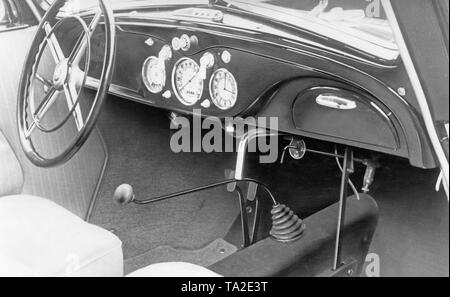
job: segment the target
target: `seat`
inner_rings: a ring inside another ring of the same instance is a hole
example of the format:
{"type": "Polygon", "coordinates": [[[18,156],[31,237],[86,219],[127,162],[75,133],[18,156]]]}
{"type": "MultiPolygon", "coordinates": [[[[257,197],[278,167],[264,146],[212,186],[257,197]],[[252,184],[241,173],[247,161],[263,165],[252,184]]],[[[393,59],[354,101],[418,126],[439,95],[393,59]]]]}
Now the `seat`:
{"type": "MultiPolygon", "coordinates": [[[[99,227],[87,223],[78,217],[51,201],[38,197],[26,195],[0,197],[0,276],[16,276],[107,277],[123,277],[123,261],[122,244],[119,238],[110,232],[99,227]]],[[[144,268],[129,275],[133,277],[176,276],[220,276],[203,267],[186,263],[161,263],[144,268]]]]}
{"type": "Polygon", "coordinates": [[[160,263],[152,265],[146,267],[136,271],[128,275],[128,277],[220,277],[222,276],[212,271],[201,266],[196,265],[188,263],[178,262],[171,262],[167,263],[160,263]]]}
{"type": "Polygon", "coordinates": [[[123,266],[122,243],[115,235],[98,227],[86,223],[81,219],[51,201],[42,198],[26,195],[0,197],[0,260],[1,274],[8,275],[8,267],[21,267],[27,269],[28,273],[37,276],[123,276],[123,266]],[[2,259],[8,259],[8,263],[1,263],[2,259]]]}

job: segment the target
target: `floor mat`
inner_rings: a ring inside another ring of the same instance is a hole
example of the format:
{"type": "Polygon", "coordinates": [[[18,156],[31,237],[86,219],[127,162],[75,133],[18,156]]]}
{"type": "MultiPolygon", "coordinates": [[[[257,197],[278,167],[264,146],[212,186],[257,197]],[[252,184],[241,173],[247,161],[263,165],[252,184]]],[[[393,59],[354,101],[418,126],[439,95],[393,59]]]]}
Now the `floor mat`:
{"type": "Polygon", "coordinates": [[[237,247],[222,239],[217,239],[210,244],[200,249],[193,250],[179,249],[168,246],[162,246],[135,257],[129,259],[125,261],[125,273],[128,274],[149,265],[164,262],[185,262],[202,266],[207,267],[231,255],[237,251],[237,247]]]}
{"type": "Polygon", "coordinates": [[[134,188],[137,199],[145,199],[219,181],[225,179],[225,170],[234,166],[235,158],[234,154],[173,153],[170,147],[170,126],[166,112],[116,98],[110,98],[105,105],[99,124],[110,152],[110,161],[91,217],[90,222],[106,229],[114,229],[116,235],[122,240],[125,259],[132,258],[161,246],[170,246],[186,249],[199,249],[219,238],[223,238],[239,213],[239,203],[236,195],[227,191],[226,186],[148,205],[129,205],[121,208],[113,203],[112,199],[115,188],[122,183],[130,183],[134,188]]]}

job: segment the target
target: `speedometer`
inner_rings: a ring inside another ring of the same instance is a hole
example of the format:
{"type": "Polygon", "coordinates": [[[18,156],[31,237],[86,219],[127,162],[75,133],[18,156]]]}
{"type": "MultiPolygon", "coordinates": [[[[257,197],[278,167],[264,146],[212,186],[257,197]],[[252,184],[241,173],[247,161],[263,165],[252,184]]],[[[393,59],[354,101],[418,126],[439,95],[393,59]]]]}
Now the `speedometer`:
{"type": "Polygon", "coordinates": [[[201,98],[203,93],[203,80],[200,75],[200,66],[193,60],[189,58],[183,58],[177,62],[174,68],[172,76],[172,81],[175,94],[181,103],[188,106],[191,106],[198,102],[201,98]]]}
{"type": "Polygon", "coordinates": [[[232,73],[225,69],[220,69],[215,72],[211,78],[210,83],[210,92],[211,98],[214,104],[219,108],[223,110],[227,110],[235,106],[237,101],[238,93],[238,87],[237,82],[235,78],[232,73]]]}

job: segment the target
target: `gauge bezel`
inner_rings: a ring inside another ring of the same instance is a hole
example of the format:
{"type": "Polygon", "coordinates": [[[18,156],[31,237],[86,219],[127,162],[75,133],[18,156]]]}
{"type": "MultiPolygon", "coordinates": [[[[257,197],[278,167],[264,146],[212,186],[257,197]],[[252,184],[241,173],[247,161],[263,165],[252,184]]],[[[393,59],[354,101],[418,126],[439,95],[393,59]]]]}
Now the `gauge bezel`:
{"type": "Polygon", "coordinates": [[[172,72],[172,88],[176,97],[183,105],[188,106],[193,106],[199,102],[202,98],[204,91],[204,81],[200,79],[201,83],[201,93],[198,100],[192,103],[191,102],[187,102],[179,92],[175,82],[175,79],[176,71],[181,63],[186,61],[190,61],[193,62],[200,70],[200,65],[194,60],[192,58],[184,57],[180,59],[174,64],[174,66],[172,72]]]}
{"type": "Polygon", "coordinates": [[[154,61],[159,64],[159,60],[160,59],[155,56],[149,56],[145,61],[142,68],[142,79],[144,83],[144,84],[148,91],[154,94],[158,94],[162,92],[164,90],[166,83],[167,79],[166,70],[162,69],[164,73],[164,81],[161,85],[161,88],[156,89],[151,86],[151,82],[147,75],[150,63],[154,61]]]}
{"type": "Polygon", "coordinates": [[[238,99],[238,94],[239,92],[238,87],[238,83],[235,76],[227,69],[225,68],[220,68],[215,71],[212,75],[210,79],[209,86],[209,91],[211,99],[211,100],[216,107],[224,111],[229,110],[235,107],[238,99]],[[233,79],[236,91],[235,98],[233,104],[230,106],[225,107],[221,106],[220,105],[214,95],[213,89],[213,85],[214,79],[219,72],[224,72],[226,73],[233,79]]]}

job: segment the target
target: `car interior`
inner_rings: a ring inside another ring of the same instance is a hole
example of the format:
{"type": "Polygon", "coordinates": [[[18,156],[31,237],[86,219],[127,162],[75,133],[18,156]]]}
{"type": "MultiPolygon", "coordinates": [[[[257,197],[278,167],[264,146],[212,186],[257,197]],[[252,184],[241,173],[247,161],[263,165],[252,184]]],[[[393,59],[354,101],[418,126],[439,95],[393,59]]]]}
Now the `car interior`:
{"type": "MultiPolygon", "coordinates": [[[[0,275],[35,276],[212,276],[254,277],[273,276],[365,276],[369,254],[379,253],[386,262],[385,275],[405,272],[407,264],[440,274],[448,274],[448,201],[442,188],[437,194],[434,187],[441,172],[440,163],[421,114],[421,109],[393,30],[384,12],[377,18],[366,17],[363,8],[368,4],[355,1],[271,1],[221,0],[161,1],[99,0],[79,1],[49,0],[0,1],[0,275]],[[217,135],[210,151],[198,149],[213,129],[217,135]],[[183,130],[186,123],[188,143],[173,143],[183,130]],[[199,133],[194,129],[206,119],[216,120],[199,133]],[[275,150],[270,152],[257,149],[260,141],[275,150]],[[421,253],[407,250],[411,242],[422,248],[421,253]],[[274,156],[273,162],[261,162],[263,156],[274,156]]],[[[440,111],[448,120],[448,111],[440,111]]]]}

